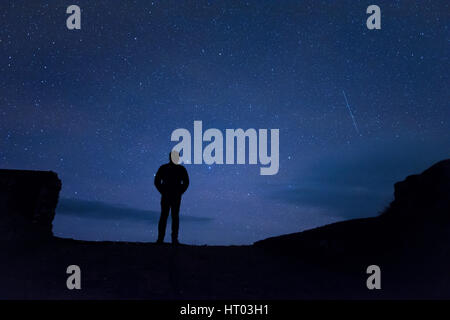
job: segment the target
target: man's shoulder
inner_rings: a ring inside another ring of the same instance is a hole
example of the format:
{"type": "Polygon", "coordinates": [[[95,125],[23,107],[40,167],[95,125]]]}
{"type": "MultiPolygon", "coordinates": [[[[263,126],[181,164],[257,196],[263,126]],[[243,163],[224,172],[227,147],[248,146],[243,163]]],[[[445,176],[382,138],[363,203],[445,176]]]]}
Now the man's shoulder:
{"type": "Polygon", "coordinates": [[[165,163],[167,164],[164,164],[159,167],[159,171],[164,171],[166,170],[178,172],[176,171],[182,171],[187,172],[186,168],[180,164],[181,165],[173,165],[169,163],[165,163]]]}
{"type": "Polygon", "coordinates": [[[169,164],[164,164],[160,166],[158,170],[159,171],[160,170],[164,170],[168,168],[169,164]]]}

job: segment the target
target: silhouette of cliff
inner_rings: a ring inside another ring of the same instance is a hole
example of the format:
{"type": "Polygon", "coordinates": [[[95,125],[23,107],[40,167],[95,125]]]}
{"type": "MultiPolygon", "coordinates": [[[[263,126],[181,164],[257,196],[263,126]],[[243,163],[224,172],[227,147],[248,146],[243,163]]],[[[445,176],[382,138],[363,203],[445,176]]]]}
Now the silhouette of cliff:
{"type": "Polygon", "coordinates": [[[437,163],[426,170],[423,173],[409,176],[403,181],[395,183],[394,188],[394,200],[383,214],[384,217],[391,219],[411,221],[415,223],[450,222],[450,160],[444,160],[437,163]]]}
{"type": "Polygon", "coordinates": [[[0,197],[2,234],[0,238],[0,299],[266,299],[367,299],[450,298],[450,278],[447,273],[450,266],[449,210],[450,190],[450,160],[443,160],[418,175],[410,176],[395,185],[395,199],[379,217],[345,221],[302,232],[261,240],[250,246],[177,246],[119,242],[91,242],[51,237],[51,225],[61,185],[57,175],[51,172],[0,170],[0,197]],[[74,263],[82,269],[82,290],[67,290],[66,285],[66,268],[74,263]],[[382,290],[368,290],[366,286],[366,268],[373,264],[380,266],[382,273],[382,290]]]}
{"type": "Polygon", "coordinates": [[[0,170],[0,241],[42,240],[52,237],[52,222],[54,218],[56,208],[61,187],[61,182],[58,178],[56,173],[49,171],[5,170],[0,170]]]}
{"type": "Polygon", "coordinates": [[[388,207],[380,216],[339,222],[303,232],[274,237],[259,241],[254,244],[256,246],[286,251],[309,253],[316,255],[333,255],[340,256],[344,253],[355,254],[359,256],[370,255],[376,252],[388,253],[400,249],[404,252],[411,249],[426,248],[432,246],[445,247],[450,244],[450,160],[442,160],[420,174],[409,176],[403,181],[394,184],[394,199],[388,207]]]}

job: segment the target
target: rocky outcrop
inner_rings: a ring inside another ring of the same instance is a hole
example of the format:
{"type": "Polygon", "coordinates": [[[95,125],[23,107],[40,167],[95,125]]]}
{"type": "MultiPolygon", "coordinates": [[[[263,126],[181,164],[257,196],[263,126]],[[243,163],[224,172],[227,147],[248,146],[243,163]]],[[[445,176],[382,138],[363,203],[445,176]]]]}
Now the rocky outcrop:
{"type": "Polygon", "coordinates": [[[309,254],[319,256],[334,256],[342,258],[343,254],[353,255],[358,257],[375,252],[384,253],[389,251],[402,252],[421,249],[430,251],[430,247],[447,253],[450,241],[450,160],[442,160],[420,174],[408,176],[405,180],[394,184],[394,200],[380,216],[371,218],[357,219],[335,223],[307,231],[274,237],[256,242],[256,246],[274,249],[295,254],[309,254]]]}
{"type": "Polygon", "coordinates": [[[61,183],[56,173],[49,171],[7,170],[0,170],[0,240],[16,241],[44,239],[52,237],[52,222],[54,217],[60,191],[61,187],[61,183]]]}
{"type": "Polygon", "coordinates": [[[394,188],[394,200],[382,216],[404,221],[413,220],[419,220],[423,223],[438,221],[450,221],[450,159],[438,162],[420,174],[412,175],[408,176],[405,180],[395,183],[394,188]]]}

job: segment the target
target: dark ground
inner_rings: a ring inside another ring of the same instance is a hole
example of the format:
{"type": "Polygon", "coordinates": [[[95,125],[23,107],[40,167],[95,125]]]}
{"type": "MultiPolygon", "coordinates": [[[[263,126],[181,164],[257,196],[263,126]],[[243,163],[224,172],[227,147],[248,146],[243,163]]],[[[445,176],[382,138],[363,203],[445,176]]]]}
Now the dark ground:
{"type": "Polygon", "coordinates": [[[365,299],[450,298],[449,265],[447,252],[424,251],[425,255],[397,255],[393,252],[388,252],[383,255],[366,253],[350,256],[343,254],[339,256],[303,255],[301,251],[288,253],[259,246],[181,246],[129,243],[100,242],[96,243],[61,239],[56,239],[48,244],[27,245],[23,250],[6,250],[2,259],[0,296],[5,299],[237,299],[365,299]],[[66,267],[74,263],[81,267],[82,290],[67,290],[66,285],[66,267]],[[366,286],[366,267],[372,264],[380,265],[382,290],[368,290],[366,286]]]}

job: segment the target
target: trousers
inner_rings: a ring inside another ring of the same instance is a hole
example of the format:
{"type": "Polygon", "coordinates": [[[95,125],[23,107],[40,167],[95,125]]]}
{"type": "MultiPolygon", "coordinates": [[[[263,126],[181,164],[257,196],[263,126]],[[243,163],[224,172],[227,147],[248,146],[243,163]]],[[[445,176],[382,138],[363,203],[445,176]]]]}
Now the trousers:
{"type": "Polygon", "coordinates": [[[161,199],[161,215],[159,220],[158,229],[158,240],[164,240],[167,222],[169,214],[169,210],[171,212],[172,226],[172,231],[171,236],[173,241],[178,239],[179,223],[179,212],[181,201],[181,197],[167,197],[163,196],[161,199]]]}

